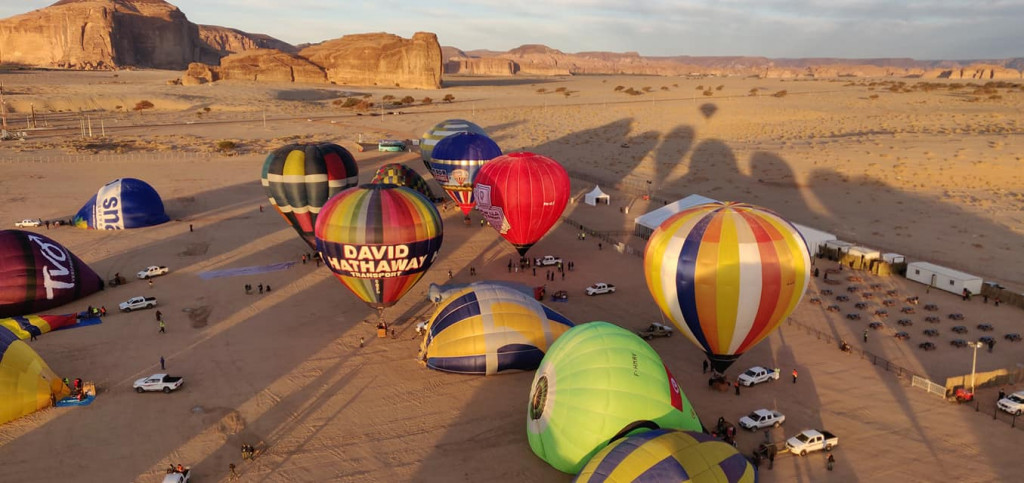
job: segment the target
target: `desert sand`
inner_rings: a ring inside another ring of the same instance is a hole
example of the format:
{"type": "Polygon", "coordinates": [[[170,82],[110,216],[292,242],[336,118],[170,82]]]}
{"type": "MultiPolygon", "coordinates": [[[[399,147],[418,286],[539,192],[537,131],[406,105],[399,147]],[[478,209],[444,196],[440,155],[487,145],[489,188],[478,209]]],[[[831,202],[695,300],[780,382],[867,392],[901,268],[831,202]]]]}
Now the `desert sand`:
{"type": "MultiPolygon", "coordinates": [[[[445,118],[467,118],[484,127],[505,151],[528,150],[558,159],[572,174],[574,199],[599,184],[612,198],[611,207],[571,203],[564,217],[639,252],[644,242],[630,235],[634,217],[690,193],[766,206],[799,223],[834,233],[842,239],[967,271],[1019,291],[1024,287],[1024,164],[1018,140],[1024,128],[1024,91],[1017,87],[973,97],[972,88],[899,91],[866,80],[800,81],[603,76],[564,78],[450,78],[442,91],[231,83],[187,87],[166,85],[176,72],[149,71],[77,73],[21,71],[1,74],[15,129],[34,108],[39,126],[68,128],[31,131],[27,140],[0,143],[4,198],[0,220],[69,218],[105,181],[126,176],[144,179],[161,193],[172,221],[160,226],[120,232],[38,228],[73,251],[105,278],[164,263],[173,270],[150,287],[138,280],[100,292],[54,313],[78,311],[89,305],[112,307],[134,295],[157,295],[168,331],[159,335],[153,311],[109,314],[100,325],[46,334],[31,344],[58,374],[96,382],[99,398],[89,407],[48,409],[0,427],[0,459],[5,481],[158,481],[169,462],[192,466],[195,481],[227,481],[229,463],[235,463],[244,481],[571,481],[532,454],[526,440],[525,415],[532,372],[475,378],[431,371],[414,360],[420,342],[412,326],[430,316],[427,287],[448,281],[513,280],[540,286],[540,275],[506,272],[513,249],[490,229],[463,225],[457,210],[442,211],[446,230],[440,258],[415,288],[386,314],[396,329],[396,338],[375,338],[376,315],[321,267],[297,262],[309,249],[269,206],[257,179],[266,152],[290,141],[325,140],[346,146],[356,155],[363,183],[384,163],[401,162],[424,173],[418,153],[358,151],[383,137],[414,139],[445,118]],[[435,103],[360,114],[331,105],[333,100],[363,95],[432,98],[435,103]],[[172,394],[135,394],[130,382],[158,370],[161,355],[169,373],[186,377],[185,387],[172,394]],[[286,271],[202,280],[200,272],[297,261],[286,271]],[[247,441],[262,450],[255,461],[242,463],[238,447],[247,441]],[[271,284],[272,293],[245,295],[244,284],[271,284]],[[644,201],[635,196],[650,180],[655,200],[644,201]],[[86,110],[94,138],[80,139],[86,110]],[[216,149],[225,139],[238,144],[229,154],[216,149]],[[635,97],[615,90],[618,85],[647,93],[635,97]],[[143,99],[155,108],[132,110],[143,99]]],[[[993,352],[977,351],[978,372],[1016,367],[1024,351],[1001,335],[1023,331],[1021,309],[933,291],[902,278],[857,273],[864,281],[849,281],[845,271],[838,286],[815,279],[790,321],[733,365],[729,377],[754,364],[782,368],[783,379],[735,394],[708,390],[698,349],[681,336],[651,340],[707,427],[721,415],[732,422],[759,406],[781,410],[789,419],[770,435],[776,441],[810,427],[824,427],[840,436],[835,472],[827,473],[823,454],[779,457],[771,471],[761,466],[761,481],[939,481],[1010,481],[1024,468],[1014,451],[1024,440],[1005,413],[993,418],[996,387],[981,389],[977,406],[952,404],[911,385],[897,373],[907,370],[938,383],[970,372],[973,350],[950,347],[949,339],[983,336],[974,325],[989,322],[998,341],[993,352]],[[860,338],[880,300],[871,300],[861,321],[846,320],[853,301],[831,314],[810,300],[854,284],[921,298],[908,341],[894,339],[896,311],[865,342],[860,338]],[[926,302],[940,306],[936,351],[920,351],[926,302]],[[956,337],[945,314],[963,312],[970,333],[956,337]],[[836,350],[838,337],[854,345],[853,355],[836,350]],[[795,385],[785,376],[795,367],[801,374],[795,385]],[[892,363],[888,370],[860,350],[892,363]]],[[[546,302],[578,324],[603,319],[633,330],[662,319],[645,286],[640,257],[615,250],[595,234],[580,242],[575,227],[563,222],[531,249],[530,256],[553,254],[575,261],[576,269],[547,287],[570,291],[568,304],[546,302]],[[583,288],[600,280],[618,285],[612,296],[583,297],[583,288]]],[[[741,432],[737,447],[748,455],[765,435],[741,432]]]]}

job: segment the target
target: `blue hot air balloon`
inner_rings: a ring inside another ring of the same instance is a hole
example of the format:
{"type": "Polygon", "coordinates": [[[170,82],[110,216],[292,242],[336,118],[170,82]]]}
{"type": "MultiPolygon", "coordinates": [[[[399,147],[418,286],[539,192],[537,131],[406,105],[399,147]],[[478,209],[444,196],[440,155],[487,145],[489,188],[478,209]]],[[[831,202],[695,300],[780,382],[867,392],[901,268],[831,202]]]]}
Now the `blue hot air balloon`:
{"type": "Polygon", "coordinates": [[[169,222],[169,216],[165,213],[163,203],[157,191],[144,181],[133,178],[118,178],[106,184],[82,206],[73,219],[73,224],[79,228],[110,230],[116,230],[145,227],[169,222]]]}

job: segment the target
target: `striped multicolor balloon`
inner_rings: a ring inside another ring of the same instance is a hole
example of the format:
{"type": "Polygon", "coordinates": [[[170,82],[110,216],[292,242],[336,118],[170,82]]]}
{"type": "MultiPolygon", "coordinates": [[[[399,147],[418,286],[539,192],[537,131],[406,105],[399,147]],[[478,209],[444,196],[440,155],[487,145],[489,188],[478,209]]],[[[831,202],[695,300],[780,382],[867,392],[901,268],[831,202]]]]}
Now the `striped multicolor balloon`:
{"type": "Polygon", "coordinates": [[[16,336],[23,340],[55,330],[72,326],[78,322],[76,314],[67,314],[63,315],[32,315],[13,317],[0,319],[0,326],[5,327],[16,336]]]}
{"type": "Polygon", "coordinates": [[[644,262],[647,285],[657,304],[685,335],[707,353],[714,369],[722,373],[737,357],[769,335],[796,307],[809,283],[810,258],[805,241],[794,226],[770,210],[743,203],[724,202],[699,205],[676,214],[664,221],[652,235],[646,247],[644,262]]]}
{"type": "Polygon", "coordinates": [[[432,159],[429,164],[432,176],[458,206],[467,217],[475,204],[474,195],[474,181],[482,167],[502,154],[498,145],[486,135],[474,133],[457,133],[444,138],[438,142],[432,154],[432,159]]]}
{"type": "Polygon", "coordinates": [[[289,144],[270,153],[264,163],[261,174],[261,182],[271,204],[311,247],[315,247],[314,232],[315,223],[322,206],[336,193],[358,184],[358,169],[354,157],[343,147],[330,143],[313,144],[289,144]]]}
{"type": "Polygon", "coordinates": [[[437,124],[421,136],[420,149],[422,159],[427,169],[430,170],[430,163],[432,159],[432,152],[437,142],[446,137],[459,132],[468,132],[486,135],[486,131],[478,125],[466,120],[458,119],[449,119],[437,124]]]}
{"type": "Polygon", "coordinates": [[[377,184],[393,184],[410,188],[424,195],[428,200],[433,198],[433,194],[423,177],[422,177],[415,171],[403,164],[397,163],[391,163],[382,166],[377,170],[370,183],[377,184]]]}
{"type": "Polygon", "coordinates": [[[733,446],[706,434],[698,432],[659,429],[621,439],[610,444],[594,456],[582,470],[574,481],[581,483],[594,483],[633,482],[638,483],[675,482],[728,483],[753,483],[757,481],[756,468],[733,446]]]}
{"type": "Polygon", "coordinates": [[[381,309],[393,305],[416,284],[437,257],[442,241],[443,229],[440,215],[431,202],[412,189],[389,184],[365,184],[342,192],[331,198],[322,208],[315,227],[316,246],[327,265],[345,286],[371,307],[381,309]]]}
{"type": "Polygon", "coordinates": [[[484,282],[472,284],[452,294],[439,304],[428,324],[422,347],[422,353],[427,366],[437,370],[467,374],[488,375],[536,369],[548,349],[555,340],[573,326],[569,320],[523,292],[507,286],[484,282]]]}

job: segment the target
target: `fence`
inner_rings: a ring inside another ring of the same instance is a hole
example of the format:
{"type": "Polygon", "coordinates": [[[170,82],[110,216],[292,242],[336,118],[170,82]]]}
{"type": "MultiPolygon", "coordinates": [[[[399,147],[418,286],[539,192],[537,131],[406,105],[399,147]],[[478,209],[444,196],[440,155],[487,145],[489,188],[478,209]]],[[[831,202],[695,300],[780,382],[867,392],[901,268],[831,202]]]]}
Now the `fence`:
{"type": "Polygon", "coordinates": [[[102,163],[167,161],[182,160],[212,160],[229,157],[223,154],[203,152],[169,151],[167,152],[143,152],[120,154],[66,154],[58,153],[50,154],[6,155],[0,156],[0,164],[52,163],[66,164],[75,163],[102,163]]]}
{"type": "Polygon", "coordinates": [[[912,386],[923,389],[927,392],[938,396],[945,399],[946,395],[946,388],[927,379],[914,375],[912,378],[912,386]]]}
{"type": "MultiPolygon", "coordinates": [[[[872,364],[883,368],[888,372],[893,373],[897,378],[912,382],[914,377],[921,377],[911,371],[903,367],[893,363],[872,353],[854,347],[850,347],[849,352],[860,355],[861,359],[869,360],[872,364]]],[[[795,325],[803,329],[808,333],[815,335],[820,340],[822,340],[829,344],[834,344],[837,349],[839,348],[839,341],[830,335],[812,327],[802,324],[788,317],[787,322],[792,325],[795,325]]]]}

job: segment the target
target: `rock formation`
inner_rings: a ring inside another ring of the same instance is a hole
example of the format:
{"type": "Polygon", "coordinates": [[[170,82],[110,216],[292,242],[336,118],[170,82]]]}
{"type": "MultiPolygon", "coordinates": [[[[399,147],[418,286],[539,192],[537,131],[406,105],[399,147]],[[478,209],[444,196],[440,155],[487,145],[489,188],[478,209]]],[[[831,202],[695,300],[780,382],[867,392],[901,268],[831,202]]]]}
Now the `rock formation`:
{"type": "Polygon", "coordinates": [[[304,48],[299,52],[300,56],[323,68],[326,72],[328,80],[337,84],[435,89],[440,88],[442,71],[441,49],[435,34],[418,32],[409,40],[395,35],[382,33],[347,35],[339,39],[331,40],[304,48]]]}
{"type": "Polygon", "coordinates": [[[212,66],[201,63],[191,63],[182,80],[183,85],[193,85],[220,80],[235,80],[279,82],[326,83],[327,79],[324,70],[305,59],[296,55],[272,49],[253,49],[224,57],[220,62],[220,66],[212,66]]]}
{"type": "Polygon", "coordinates": [[[219,59],[228,55],[255,49],[273,49],[288,53],[293,53],[299,50],[290,44],[262,34],[252,34],[235,29],[220,26],[198,25],[200,41],[208,51],[214,54],[215,58],[203,58],[201,62],[212,63],[218,63],[219,59]]]}

